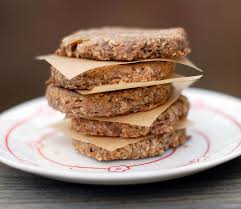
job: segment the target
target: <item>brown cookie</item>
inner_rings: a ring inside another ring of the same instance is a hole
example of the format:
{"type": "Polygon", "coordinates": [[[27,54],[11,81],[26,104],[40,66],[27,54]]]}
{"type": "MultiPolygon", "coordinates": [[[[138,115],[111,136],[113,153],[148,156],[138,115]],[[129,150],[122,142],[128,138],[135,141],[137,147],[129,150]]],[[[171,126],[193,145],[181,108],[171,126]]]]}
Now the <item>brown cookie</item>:
{"type": "Polygon", "coordinates": [[[114,116],[149,110],[165,103],[169,98],[172,93],[173,88],[171,84],[166,84],[164,85],[160,85],[148,87],[131,89],[110,92],[84,95],[72,90],[68,90],[63,88],[52,85],[49,85],[47,88],[46,95],[49,105],[54,108],[66,114],[67,117],[71,117],[78,118],[78,117],[89,118],[99,116],[114,116]]]}
{"type": "Polygon", "coordinates": [[[117,160],[132,159],[132,160],[136,159],[156,156],[164,153],[165,150],[172,147],[176,147],[186,142],[188,138],[185,130],[179,130],[167,134],[157,135],[148,135],[142,140],[132,144],[127,145],[123,147],[113,151],[109,151],[107,150],[92,144],[73,139],[72,142],[75,148],[82,154],[89,157],[94,158],[99,161],[106,161],[117,160]]]}
{"type": "Polygon", "coordinates": [[[191,51],[188,44],[186,32],[183,28],[157,29],[146,29],[106,27],[107,28],[101,28],[85,30],[81,30],[68,36],[63,39],[59,48],[56,52],[59,55],[71,57],[86,58],[100,60],[117,60],[128,61],[155,58],[169,58],[185,56],[191,51]]]}
{"type": "Polygon", "coordinates": [[[155,120],[151,127],[139,126],[116,122],[101,121],[89,119],[79,118],[71,118],[71,128],[74,130],[83,134],[95,136],[104,136],[119,137],[126,138],[146,136],[147,135],[152,134],[156,135],[160,134],[174,131],[176,124],[181,120],[185,119],[187,115],[189,108],[189,102],[185,96],[180,96],[180,98],[165,111],[155,120]]]}
{"type": "Polygon", "coordinates": [[[122,82],[128,83],[137,82],[149,81],[156,80],[161,80],[171,76],[175,69],[175,64],[170,62],[143,62],[145,63],[140,63],[120,65],[109,66],[101,67],[96,69],[90,70],[70,80],[66,79],[59,71],[52,67],[51,68],[51,76],[49,82],[55,85],[70,89],[91,89],[97,86],[109,84],[116,84],[122,82]]]}

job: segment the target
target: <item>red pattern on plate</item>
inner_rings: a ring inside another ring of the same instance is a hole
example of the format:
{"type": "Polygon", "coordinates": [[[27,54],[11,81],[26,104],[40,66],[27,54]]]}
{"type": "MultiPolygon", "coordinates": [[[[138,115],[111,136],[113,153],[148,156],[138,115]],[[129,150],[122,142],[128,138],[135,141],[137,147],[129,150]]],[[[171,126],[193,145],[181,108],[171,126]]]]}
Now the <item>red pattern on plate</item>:
{"type": "MultiPolygon", "coordinates": [[[[222,116],[230,121],[241,130],[241,124],[232,116],[221,110],[214,107],[208,105],[201,100],[197,100],[192,103],[192,108],[202,109],[206,109],[212,112],[222,116]]],[[[240,141],[227,155],[231,153],[237,149],[241,144],[241,138],[240,141]]]]}
{"type": "Polygon", "coordinates": [[[23,163],[32,165],[37,166],[35,163],[30,161],[21,159],[20,157],[16,155],[10,147],[9,143],[10,137],[13,132],[14,131],[18,128],[20,127],[31,120],[35,117],[42,113],[42,108],[40,107],[41,108],[36,108],[36,111],[31,114],[25,118],[17,122],[13,125],[10,127],[5,136],[4,139],[5,144],[7,151],[19,161],[23,163]]]}
{"type": "Polygon", "coordinates": [[[130,166],[122,165],[118,165],[120,166],[111,166],[106,170],[110,172],[115,172],[119,173],[126,172],[124,171],[130,170],[130,166]]]}
{"type": "Polygon", "coordinates": [[[57,134],[57,132],[51,132],[44,135],[39,139],[38,139],[36,144],[37,144],[36,148],[39,154],[46,160],[53,163],[66,167],[73,168],[98,169],[105,169],[110,172],[123,172],[128,170],[132,167],[138,166],[145,165],[160,161],[165,159],[169,157],[175,153],[176,149],[172,149],[169,154],[164,153],[167,155],[163,155],[159,158],[145,163],[130,165],[124,165],[105,167],[92,167],[86,166],[72,165],[64,164],[55,160],[51,159],[47,156],[44,154],[43,149],[44,149],[43,142],[50,137],[54,135],[52,134],[57,134]],[[126,166],[124,167],[129,169],[123,169],[123,166],[126,166]]]}
{"type": "Polygon", "coordinates": [[[195,132],[199,135],[206,141],[206,145],[207,145],[205,150],[203,154],[198,158],[195,158],[191,160],[186,164],[184,164],[178,167],[181,167],[189,165],[193,163],[195,163],[203,161],[208,159],[210,157],[208,156],[207,155],[210,150],[211,145],[211,141],[208,136],[207,134],[206,134],[202,131],[195,128],[195,132]]]}
{"type": "MultiPolygon", "coordinates": [[[[45,159],[53,163],[64,166],[68,166],[70,169],[75,168],[98,169],[104,169],[108,171],[109,172],[123,172],[127,171],[132,167],[147,165],[153,163],[158,162],[167,158],[174,154],[176,150],[172,149],[170,153],[159,158],[148,162],[138,164],[130,165],[124,165],[105,167],[104,168],[100,167],[90,167],[74,165],[67,165],[50,159],[43,154],[42,150],[42,146],[36,146],[37,148],[38,153],[45,159]]],[[[34,163],[30,161],[22,159],[14,153],[9,144],[10,137],[13,132],[15,130],[31,120],[36,117],[43,114],[49,113],[50,112],[45,110],[47,109],[46,108],[39,108],[33,113],[29,116],[17,122],[13,125],[10,128],[7,132],[5,136],[5,145],[8,152],[19,161],[23,163],[25,163],[36,166],[39,166],[34,163]]],[[[199,99],[197,104],[197,102],[192,103],[192,108],[203,108],[220,115],[232,122],[235,125],[241,130],[241,125],[236,119],[224,112],[220,110],[213,107],[209,106],[199,99]]],[[[199,130],[195,131],[205,139],[207,143],[207,147],[204,153],[200,158],[196,158],[192,160],[188,163],[184,165],[181,166],[184,166],[189,165],[196,162],[200,162],[201,160],[205,160],[208,158],[207,154],[210,148],[210,140],[209,140],[207,135],[199,130]]],[[[54,132],[49,133],[45,134],[38,140],[38,144],[44,140],[52,134],[54,134],[54,132]]],[[[234,151],[241,145],[241,140],[233,149],[229,154],[234,151]]]]}
{"type": "Polygon", "coordinates": [[[107,169],[109,168],[94,167],[84,166],[74,165],[70,165],[59,162],[52,159],[51,159],[44,154],[43,152],[44,144],[43,146],[43,141],[57,133],[57,132],[53,131],[55,132],[50,132],[45,134],[37,140],[37,146],[35,147],[40,155],[41,156],[46,160],[55,164],[60,165],[66,167],[68,167],[72,169],[73,168],[90,169],[107,169]]]}

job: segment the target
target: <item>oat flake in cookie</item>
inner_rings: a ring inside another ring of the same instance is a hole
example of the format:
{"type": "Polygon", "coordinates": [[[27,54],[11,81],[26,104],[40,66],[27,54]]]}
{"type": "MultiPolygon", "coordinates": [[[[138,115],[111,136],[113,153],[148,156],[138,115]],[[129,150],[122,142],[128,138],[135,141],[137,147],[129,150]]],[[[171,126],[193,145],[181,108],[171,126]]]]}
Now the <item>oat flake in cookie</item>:
{"type": "Polygon", "coordinates": [[[97,29],[81,30],[66,37],[62,41],[59,48],[56,52],[59,55],[71,57],[75,57],[102,60],[113,60],[128,61],[155,58],[173,58],[185,56],[191,52],[188,44],[186,32],[183,28],[157,29],[145,29],[123,28],[115,27],[111,28],[106,27],[97,29]]]}

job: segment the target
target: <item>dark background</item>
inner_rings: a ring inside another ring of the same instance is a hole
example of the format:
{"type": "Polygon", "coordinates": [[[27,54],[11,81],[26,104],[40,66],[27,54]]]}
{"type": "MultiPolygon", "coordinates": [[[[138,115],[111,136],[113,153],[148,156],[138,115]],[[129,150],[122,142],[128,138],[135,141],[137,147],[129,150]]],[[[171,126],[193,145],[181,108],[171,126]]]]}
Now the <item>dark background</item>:
{"type": "Polygon", "coordinates": [[[174,1],[155,1],[150,0],[146,1],[136,0],[117,1],[91,0],[85,1],[43,0],[39,1],[21,0],[10,0],[8,1],[0,0],[0,47],[1,45],[0,56],[1,71],[0,78],[0,92],[1,98],[0,107],[0,111],[18,103],[44,94],[44,83],[48,76],[48,65],[39,62],[34,59],[35,56],[52,52],[56,49],[61,38],[66,35],[78,29],[101,26],[129,26],[153,28],[183,26],[188,32],[192,50],[191,58],[194,62],[205,70],[205,77],[195,86],[219,91],[240,97],[241,91],[241,1],[237,0],[214,0],[196,1],[190,0],[182,1],[178,0],[174,1]]]}

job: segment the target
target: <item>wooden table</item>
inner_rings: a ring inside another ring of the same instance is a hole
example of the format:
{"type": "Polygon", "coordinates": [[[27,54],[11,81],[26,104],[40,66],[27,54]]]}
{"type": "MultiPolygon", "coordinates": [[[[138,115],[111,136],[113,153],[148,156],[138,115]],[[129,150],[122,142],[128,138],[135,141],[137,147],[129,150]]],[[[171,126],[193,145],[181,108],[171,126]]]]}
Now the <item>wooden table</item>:
{"type": "Polygon", "coordinates": [[[101,208],[122,209],[126,208],[147,209],[161,208],[190,209],[188,208],[198,209],[215,208],[219,209],[228,208],[241,208],[241,157],[213,169],[191,176],[171,181],[156,183],[139,185],[123,186],[101,186],[67,183],[51,180],[19,171],[0,164],[0,209],[9,209],[38,209],[43,208],[50,209],[101,208]]]}

